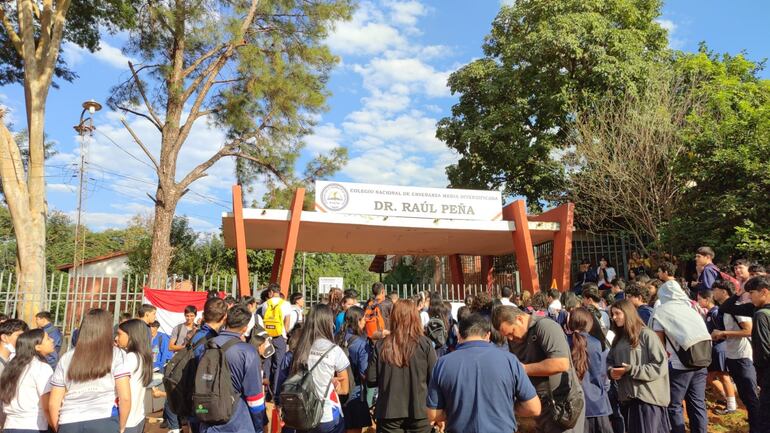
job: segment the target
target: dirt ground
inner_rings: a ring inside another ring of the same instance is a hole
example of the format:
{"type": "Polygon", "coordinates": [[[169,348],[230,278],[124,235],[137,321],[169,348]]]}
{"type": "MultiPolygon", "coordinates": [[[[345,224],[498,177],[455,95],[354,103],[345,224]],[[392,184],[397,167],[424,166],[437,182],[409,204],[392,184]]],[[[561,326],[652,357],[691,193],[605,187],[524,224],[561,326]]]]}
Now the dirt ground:
{"type": "MultiPolygon", "coordinates": [[[[728,415],[718,415],[713,412],[723,406],[715,404],[712,397],[707,402],[708,409],[709,429],[709,433],[748,433],[747,416],[745,409],[741,406],[736,413],[728,415]]],[[[159,428],[162,412],[157,412],[149,416],[145,425],[144,433],[166,433],[167,429],[159,428]]],[[[519,433],[534,432],[533,424],[531,419],[519,419],[520,428],[519,433]]],[[[374,433],[374,428],[370,428],[369,432],[374,433]]],[[[268,405],[268,410],[272,410],[272,406],[268,405]]],[[[190,432],[185,427],[185,432],[190,432]]]]}

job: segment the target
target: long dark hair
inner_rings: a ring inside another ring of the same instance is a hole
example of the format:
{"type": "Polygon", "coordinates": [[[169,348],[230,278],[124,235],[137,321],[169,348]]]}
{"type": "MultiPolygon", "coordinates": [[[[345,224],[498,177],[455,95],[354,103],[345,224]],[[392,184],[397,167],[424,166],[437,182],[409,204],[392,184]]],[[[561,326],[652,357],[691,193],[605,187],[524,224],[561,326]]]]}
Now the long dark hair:
{"type": "Polygon", "coordinates": [[[34,358],[36,358],[45,363],[45,358],[36,351],[35,347],[43,342],[45,335],[43,330],[38,328],[27,331],[19,335],[16,344],[16,350],[14,358],[8,363],[0,377],[0,402],[7,404],[15,397],[22,374],[34,358]]]}
{"type": "Polygon", "coordinates": [[[593,328],[594,320],[593,314],[585,308],[581,307],[575,309],[570,313],[567,325],[569,330],[573,331],[571,335],[572,337],[572,343],[571,356],[573,364],[579,379],[582,380],[589,367],[589,359],[587,349],[587,339],[582,333],[587,333],[593,328]]]}
{"type": "Polygon", "coordinates": [[[418,311],[414,303],[410,300],[404,300],[394,304],[390,317],[391,333],[384,338],[381,350],[381,354],[382,358],[385,362],[402,368],[408,366],[415,349],[417,347],[419,338],[423,335],[423,329],[418,311]]]}
{"type": "Polygon", "coordinates": [[[623,327],[618,327],[613,319],[611,322],[611,329],[615,334],[612,344],[613,348],[623,339],[627,339],[632,348],[636,348],[639,344],[639,337],[644,326],[643,322],[639,316],[635,306],[629,300],[623,299],[612,304],[610,311],[616,309],[622,312],[625,318],[625,323],[623,327]]]}
{"type": "Polygon", "coordinates": [[[437,318],[441,319],[444,323],[446,329],[449,329],[449,318],[451,310],[447,309],[439,294],[436,293],[430,297],[430,304],[427,312],[430,319],[431,318],[437,318]]]}
{"type": "Polygon", "coordinates": [[[112,323],[112,314],[102,309],[91,309],[83,318],[79,330],[78,343],[75,347],[71,362],[67,372],[67,378],[74,382],[84,382],[101,378],[110,373],[112,368],[114,341],[112,323]]]}
{"type": "MultiPolygon", "coordinates": [[[[152,382],[153,376],[153,366],[152,355],[150,349],[151,344],[148,333],[148,328],[144,321],[137,319],[132,319],[120,324],[119,329],[126,333],[129,338],[128,344],[126,348],[126,352],[136,354],[140,361],[138,368],[141,372],[142,376],[142,384],[146,387],[152,382]]],[[[134,375],[136,372],[132,372],[134,375]]]]}
{"type": "Polygon", "coordinates": [[[362,336],[364,331],[359,327],[359,322],[364,316],[364,310],[357,306],[352,306],[345,312],[344,321],[341,329],[337,336],[337,343],[341,345],[345,340],[349,330],[353,335],[362,336]]]}
{"type": "Polygon", "coordinates": [[[311,348],[314,342],[318,339],[325,339],[334,343],[334,316],[331,308],[327,305],[322,304],[318,304],[312,307],[304,322],[302,333],[297,343],[291,369],[292,374],[296,374],[304,367],[308,367],[307,363],[311,348]]]}

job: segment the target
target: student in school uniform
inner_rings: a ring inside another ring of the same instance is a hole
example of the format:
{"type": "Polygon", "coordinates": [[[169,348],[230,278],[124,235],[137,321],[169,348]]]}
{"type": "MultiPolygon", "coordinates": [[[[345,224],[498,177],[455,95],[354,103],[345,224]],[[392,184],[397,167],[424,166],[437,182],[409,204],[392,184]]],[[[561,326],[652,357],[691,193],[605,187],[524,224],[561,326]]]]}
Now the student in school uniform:
{"type": "Polygon", "coordinates": [[[131,373],[130,385],[131,395],[131,409],[127,423],[126,433],[142,433],[144,428],[145,414],[144,401],[147,387],[152,381],[153,370],[152,357],[150,350],[150,343],[147,338],[146,325],[142,320],[134,319],[119,324],[118,333],[115,340],[118,346],[126,352],[125,361],[126,367],[131,373]]]}
{"type": "Polygon", "coordinates": [[[50,424],[59,433],[116,433],[125,431],[131,407],[130,384],[130,371],[126,366],[123,351],[113,345],[112,314],[102,309],[92,309],[85,316],[80,327],[80,333],[77,346],[62,356],[50,381],[52,387],[49,400],[50,424]]]}
{"type": "Polygon", "coordinates": [[[16,356],[10,361],[0,377],[0,397],[6,417],[3,431],[7,433],[17,433],[48,432],[47,406],[50,389],[49,381],[53,371],[45,358],[55,350],[55,342],[41,329],[34,329],[23,333],[18,337],[16,345],[16,356]]]}
{"type": "Polygon", "coordinates": [[[54,370],[59,359],[59,353],[61,349],[63,338],[61,331],[52,324],[53,316],[49,311],[43,311],[36,314],[35,319],[36,327],[42,329],[54,341],[55,351],[47,356],[47,361],[54,370]]]}
{"type": "MultiPolygon", "coordinates": [[[[240,341],[229,348],[224,354],[230,370],[232,385],[236,394],[240,397],[235,406],[232,416],[227,423],[220,425],[210,425],[200,422],[200,431],[204,433],[261,433],[263,429],[265,409],[265,397],[262,385],[261,360],[256,348],[248,343],[240,341]]],[[[228,310],[225,326],[210,342],[220,347],[233,340],[239,340],[246,331],[251,315],[247,307],[242,305],[237,305],[228,310]]]]}
{"type": "Polygon", "coordinates": [[[364,386],[367,372],[370,349],[364,329],[365,322],[364,317],[364,310],[356,306],[348,307],[345,313],[345,319],[337,337],[337,344],[347,352],[351,367],[349,371],[353,375],[347,379],[354,382],[353,390],[343,405],[343,411],[347,433],[360,433],[363,429],[372,425],[369,409],[365,399],[366,394],[364,386]]]}

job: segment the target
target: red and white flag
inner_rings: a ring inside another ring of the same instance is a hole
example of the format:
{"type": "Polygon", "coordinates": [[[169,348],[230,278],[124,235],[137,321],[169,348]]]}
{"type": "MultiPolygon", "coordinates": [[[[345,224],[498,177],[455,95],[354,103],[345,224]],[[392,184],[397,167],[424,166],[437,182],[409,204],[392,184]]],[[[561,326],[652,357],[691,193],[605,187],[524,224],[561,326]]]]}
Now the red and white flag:
{"type": "Polygon", "coordinates": [[[189,305],[195,306],[198,310],[196,320],[202,316],[204,306],[208,296],[208,292],[173,291],[175,290],[160,290],[144,288],[143,299],[144,303],[151,304],[157,308],[156,320],[160,323],[160,331],[170,336],[174,327],[184,322],[184,309],[189,305]]]}

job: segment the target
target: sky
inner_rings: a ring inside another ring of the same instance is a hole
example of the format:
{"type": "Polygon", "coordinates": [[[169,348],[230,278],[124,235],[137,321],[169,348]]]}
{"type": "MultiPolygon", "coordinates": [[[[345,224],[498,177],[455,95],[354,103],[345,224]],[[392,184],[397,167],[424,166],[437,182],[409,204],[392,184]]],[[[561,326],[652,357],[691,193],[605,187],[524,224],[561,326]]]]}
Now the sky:
{"type": "MultiPolygon", "coordinates": [[[[351,22],[339,23],[326,42],[341,61],[329,80],[329,110],[322,115],[312,135],[307,138],[302,161],[341,145],[348,148],[350,161],[332,180],[417,186],[446,187],[445,167],[457,160],[457,156],[434,136],[436,122],[449,114],[458,97],[451,95],[445,81],[451,72],[482,55],[481,44],[502,4],[509,4],[516,0],[372,0],[360,2],[351,22]]],[[[46,175],[49,208],[75,216],[77,204],[77,165],[80,159],[80,142],[72,127],[78,122],[83,100],[93,99],[104,104],[113,85],[127,78],[127,56],[120,51],[125,35],[106,36],[100,51],[93,54],[71,45],[63,47],[63,55],[80,78],[49,92],[46,131],[57,153],[48,160],[46,175]]],[[[83,219],[92,231],[123,227],[137,213],[152,215],[152,203],[147,194],[154,195],[157,181],[150,163],[120,123],[122,115],[106,108],[94,115],[96,133],[85,141],[86,179],[83,219]]],[[[669,31],[671,48],[695,52],[702,40],[715,52],[746,53],[754,61],[770,57],[770,2],[763,0],[720,1],[714,0],[669,0],[658,22],[669,31]]],[[[234,182],[232,158],[215,164],[208,176],[194,183],[178,207],[177,215],[186,215],[196,230],[214,232],[219,230],[222,212],[231,209],[231,187],[234,182]]],[[[222,131],[198,121],[178,160],[178,179],[218,150],[224,139],[222,131]]],[[[0,103],[11,110],[10,119],[18,130],[25,123],[21,86],[0,86],[0,103]]],[[[159,135],[144,119],[126,118],[154,154],[159,153],[159,135]]],[[[770,71],[764,70],[761,75],[770,79],[770,71]]]]}

